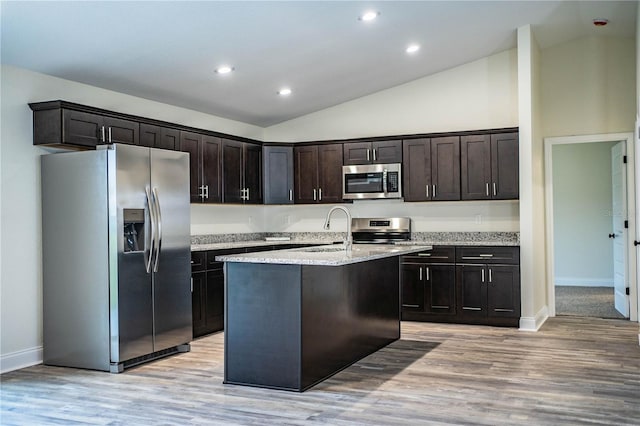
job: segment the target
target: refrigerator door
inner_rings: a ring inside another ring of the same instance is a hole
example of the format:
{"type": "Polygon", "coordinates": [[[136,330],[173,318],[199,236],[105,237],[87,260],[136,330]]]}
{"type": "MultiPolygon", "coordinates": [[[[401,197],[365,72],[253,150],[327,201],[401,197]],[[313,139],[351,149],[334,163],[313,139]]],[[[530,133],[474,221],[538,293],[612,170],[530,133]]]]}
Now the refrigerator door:
{"type": "Polygon", "coordinates": [[[115,160],[109,164],[109,178],[110,222],[116,226],[110,226],[109,236],[111,257],[110,261],[111,363],[118,363],[154,352],[153,339],[153,315],[152,274],[147,272],[151,227],[150,209],[145,189],[150,189],[150,148],[117,144],[109,148],[115,160]],[[115,255],[117,263],[112,260],[115,255]]]}
{"type": "Polygon", "coordinates": [[[153,258],[154,317],[155,337],[154,352],[190,342],[192,338],[192,325],[190,251],[190,203],[189,180],[189,154],[181,152],[151,149],[151,174],[152,202],[155,207],[155,214],[157,221],[157,248],[153,258]]]}

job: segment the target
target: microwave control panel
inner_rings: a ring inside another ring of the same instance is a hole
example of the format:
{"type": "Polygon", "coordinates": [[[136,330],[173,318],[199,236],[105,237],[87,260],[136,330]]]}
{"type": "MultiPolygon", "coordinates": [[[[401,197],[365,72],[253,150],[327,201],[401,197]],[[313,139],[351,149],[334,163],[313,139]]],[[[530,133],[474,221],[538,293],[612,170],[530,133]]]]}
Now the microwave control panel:
{"type": "Polygon", "coordinates": [[[387,186],[387,192],[398,192],[399,188],[398,183],[398,172],[388,172],[388,176],[387,177],[388,181],[387,186]]]}

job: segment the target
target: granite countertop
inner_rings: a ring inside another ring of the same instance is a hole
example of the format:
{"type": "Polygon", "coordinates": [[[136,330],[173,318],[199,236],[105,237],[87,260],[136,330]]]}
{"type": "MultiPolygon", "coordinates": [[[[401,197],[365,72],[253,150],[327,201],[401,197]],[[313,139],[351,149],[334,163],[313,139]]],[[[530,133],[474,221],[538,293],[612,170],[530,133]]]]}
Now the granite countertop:
{"type": "Polygon", "coordinates": [[[399,256],[431,249],[430,245],[408,245],[404,246],[380,244],[356,244],[350,252],[346,252],[340,245],[325,247],[320,246],[304,248],[260,252],[234,255],[216,256],[216,261],[250,263],[286,264],[293,265],[307,265],[338,266],[395,256],[399,256]]]}
{"type": "MultiPolygon", "coordinates": [[[[192,236],[191,247],[192,251],[220,250],[227,249],[295,244],[315,245],[328,244],[344,241],[345,233],[337,232],[297,232],[295,233],[265,233],[200,235],[192,236]]],[[[515,232],[412,232],[410,241],[395,243],[404,246],[423,245],[434,246],[438,245],[463,246],[520,246],[519,233],[515,232]]]]}

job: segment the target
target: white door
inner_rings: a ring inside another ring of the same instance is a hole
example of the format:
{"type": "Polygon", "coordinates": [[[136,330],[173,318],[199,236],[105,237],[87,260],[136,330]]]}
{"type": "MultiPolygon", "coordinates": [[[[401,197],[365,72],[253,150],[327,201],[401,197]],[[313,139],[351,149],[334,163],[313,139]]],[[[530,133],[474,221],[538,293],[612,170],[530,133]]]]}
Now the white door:
{"type": "Polygon", "coordinates": [[[626,152],[625,147],[625,142],[619,142],[611,149],[612,167],[612,206],[613,228],[613,262],[615,301],[615,309],[627,318],[629,317],[629,297],[626,293],[627,285],[627,275],[626,271],[627,261],[627,233],[624,225],[627,219],[626,214],[627,209],[626,202],[626,166],[624,163],[623,158],[626,152]]]}

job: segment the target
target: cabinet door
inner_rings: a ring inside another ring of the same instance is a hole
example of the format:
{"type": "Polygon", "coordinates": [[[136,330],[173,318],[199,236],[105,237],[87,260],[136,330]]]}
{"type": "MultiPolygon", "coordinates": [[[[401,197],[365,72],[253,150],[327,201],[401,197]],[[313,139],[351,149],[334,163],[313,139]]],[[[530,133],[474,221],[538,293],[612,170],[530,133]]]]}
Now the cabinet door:
{"type": "Polygon", "coordinates": [[[96,145],[104,143],[103,138],[103,117],[99,115],[65,109],[63,112],[63,143],[71,144],[90,147],[95,147],[96,145]]]}
{"type": "Polygon", "coordinates": [[[318,173],[318,146],[310,145],[308,146],[294,147],[294,173],[295,177],[294,182],[294,195],[295,203],[317,203],[318,173]]]}
{"type": "Polygon", "coordinates": [[[456,265],[456,278],[459,288],[459,313],[462,318],[477,318],[481,319],[487,317],[487,290],[485,281],[486,279],[486,268],[481,265],[456,265]]]}
{"type": "Polygon", "coordinates": [[[402,311],[420,312],[424,312],[424,295],[423,266],[420,264],[402,264],[401,300],[402,307],[402,311]]]}
{"type": "Polygon", "coordinates": [[[242,166],[243,157],[242,153],[243,149],[243,143],[236,141],[226,140],[222,140],[222,159],[223,167],[222,171],[223,175],[223,202],[228,203],[241,203],[244,201],[243,196],[243,164],[242,166]]]}
{"type": "Polygon", "coordinates": [[[175,129],[168,128],[162,127],[161,132],[160,138],[157,142],[155,146],[157,148],[171,150],[177,150],[179,146],[179,141],[180,131],[175,129]]]}
{"type": "Polygon", "coordinates": [[[143,146],[163,149],[174,150],[178,149],[180,145],[179,137],[180,135],[180,131],[174,129],[166,128],[159,126],[141,123],[139,129],[139,144],[143,146]]]}
{"type": "Polygon", "coordinates": [[[487,269],[488,271],[488,315],[492,317],[497,317],[520,318],[520,286],[519,267],[510,265],[488,265],[487,269]]]}
{"type": "Polygon", "coordinates": [[[344,166],[345,165],[371,164],[372,160],[372,144],[369,142],[354,142],[350,143],[344,143],[343,146],[344,166]]]}
{"type": "Polygon", "coordinates": [[[425,290],[425,312],[437,314],[456,314],[455,284],[455,265],[450,265],[424,264],[425,290]]]}
{"type": "Polygon", "coordinates": [[[106,128],[107,141],[111,143],[121,143],[135,145],[139,145],[139,123],[127,120],[109,117],[104,117],[104,125],[106,128]]]}
{"type": "Polygon", "coordinates": [[[254,204],[262,204],[263,200],[262,177],[262,148],[260,145],[248,144],[244,144],[243,159],[243,188],[246,189],[244,202],[254,204]]]}
{"type": "Polygon", "coordinates": [[[372,142],[372,163],[378,164],[393,163],[402,163],[403,157],[403,146],[401,140],[393,140],[389,141],[380,141],[372,142]]]}
{"type": "Polygon", "coordinates": [[[202,139],[201,143],[202,147],[201,153],[202,163],[201,167],[202,173],[202,183],[205,187],[205,192],[204,203],[219,203],[222,201],[221,186],[221,173],[220,162],[221,142],[220,138],[206,135],[202,135],[202,139]]]}
{"type": "Polygon", "coordinates": [[[266,146],[263,148],[264,158],[264,165],[263,169],[264,177],[264,204],[293,204],[293,186],[294,182],[293,177],[293,147],[271,146],[266,146]]]}
{"type": "Polygon", "coordinates": [[[461,172],[461,200],[477,200],[490,199],[491,166],[490,135],[472,135],[461,137],[460,144],[461,172]]]}
{"type": "Polygon", "coordinates": [[[343,151],[342,144],[318,145],[318,202],[325,203],[339,203],[343,201],[342,194],[342,179],[343,151]]]}
{"type": "Polygon", "coordinates": [[[221,330],[224,328],[224,274],[223,269],[217,269],[206,272],[206,311],[205,320],[207,332],[213,332],[221,330]]]}
{"type": "Polygon", "coordinates": [[[492,192],[493,199],[519,199],[519,133],[508,133],[506,134],[497,134],[491,135],[492,192]]]}
{"type": "Polygon", "coordinates": [[[404,201],[425,201],[429,199],[431,194],[431,156],[430,139],[424,138],[419,139],[403,140],[403,155],[404,159],[403,166],[403,179],[404,201]]]}
{"type": "Polygon", "coordinates": [[[147,147],[155,147],[160,144],[161,134],[161,127],[144,123],[141,123],[139,129],[139,145],[147,147]]]}
{"type": "Polygon", "coordinates": [[[192,273],[191,279],[193,288],[192,293],[192,307],[193,329],[193,336],[196,337],[207,333],[205,319],[206,312],[205,311],[206,303],[205,299],[206,291],[206,272],[198,272],[192,273]]]}
{"type": "Polygon", "coordinates": [[[202,183],[201,135],[196,133],[181,131],[180,134],[180,151],[189,153],[190,157],[189,161],[190,167],[190,199],[191,203],[195,203],[203,201],[202,194],[203,194],[202,183]]]}
{"type": "Polygon", "coordinates": [[[432,187],[431,200],[460,200],[461,195],[460,186],[460,138],[456,136],[452,137],[431,138],[431,177],[432,187]]]}

